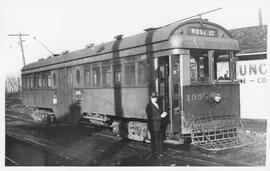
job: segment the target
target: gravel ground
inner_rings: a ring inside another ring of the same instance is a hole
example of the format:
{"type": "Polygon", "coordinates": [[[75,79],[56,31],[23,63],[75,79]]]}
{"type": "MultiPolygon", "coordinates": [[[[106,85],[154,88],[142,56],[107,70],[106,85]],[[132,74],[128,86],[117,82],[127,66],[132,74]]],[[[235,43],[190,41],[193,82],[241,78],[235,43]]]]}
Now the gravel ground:
{"type": "Polygon", "coordinates": [[[249,164],[253,166],[265,166],[266,164],[266,148],[267,122],[268,121],[264,120],[243,119],[242,118],[242,123],[245,128],[248,131],[246,132],[255,142],[249,145],[239,148],[228,150],[222,151],[215,153],[209,153],[208,156],[211,156],[219,158],[226,159],[224,160],[236,161],[240,163],[245,163],[249,164]]]}
{"type": "MultiPolygon", "coordinates": [[[[267,120],[245,119],[241,119],[241,121],[245,129],[247,134],[255,140],[255,143],[249,145],[241,148],[234,149],[217,152],[216,153],[204,152],[205,156],[219,158],[222,160],[235,161],[245,164],[249,164],[253,166],[265,166],[266,164],[266,150],[267,120]]],[[[33,119],[38,120],[37,117],[30,114],[35,110],[33,108],[29,108],[25,107],[20,104],[8,103],[10,104],[6,104],[6,111],[11,111],[25,114],[22,116],[26,119],[33,119]]],[[[200,154],[200,150],[198,150],[199,152],[200,154]]]]}

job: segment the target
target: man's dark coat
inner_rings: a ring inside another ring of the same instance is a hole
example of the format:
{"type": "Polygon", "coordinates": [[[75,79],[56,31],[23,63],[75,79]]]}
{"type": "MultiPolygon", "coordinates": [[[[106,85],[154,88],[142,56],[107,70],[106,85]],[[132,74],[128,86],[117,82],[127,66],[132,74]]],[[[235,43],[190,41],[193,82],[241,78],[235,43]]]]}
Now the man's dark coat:
{"type": "Polygon", "coordinates": [[[161,113],[162,113],[160,109],[159,109],[151,102],[150,101],[146,108],[146,111],[148,120],[147,124],[148,122],[148,129],[151,131],[160,131],[161,123],[161,113]]]}

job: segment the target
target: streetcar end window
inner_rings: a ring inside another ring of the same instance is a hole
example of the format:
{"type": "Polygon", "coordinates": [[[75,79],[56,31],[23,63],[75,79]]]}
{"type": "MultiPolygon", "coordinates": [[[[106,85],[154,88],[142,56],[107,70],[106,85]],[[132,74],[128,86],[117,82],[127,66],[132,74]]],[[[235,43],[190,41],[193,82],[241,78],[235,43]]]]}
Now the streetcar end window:
{"type": "Polygon", "coordinates": [[[232,80],[231,78],[232,74],[229,72],[233,72],[231,71],[230,70],[230,53],[227,51],[215,51],[214,58],[214,64],[215,72],[214,79],[217,81],[225,81],[232,80]]]}
{"type": "Polygon", "coordinates": [[[234,56],[232,51],[224,50],[205,50],[198,49],[194,50],[190,50],[190,80],[192,83],[201,82],[207,82],[211,83],[213,81],[221,82],[224,81],[229,81],[233,80],[236,76],[235,75],[235,63],[236,59],[234,56]]]}
{"type": "Polygon", "coordinates": [[[209,54],[207,50],[191,50],[190,53],[190,74],[191,82],[204,82],[209,81],[209,67],[208,56],[209,54]]]}

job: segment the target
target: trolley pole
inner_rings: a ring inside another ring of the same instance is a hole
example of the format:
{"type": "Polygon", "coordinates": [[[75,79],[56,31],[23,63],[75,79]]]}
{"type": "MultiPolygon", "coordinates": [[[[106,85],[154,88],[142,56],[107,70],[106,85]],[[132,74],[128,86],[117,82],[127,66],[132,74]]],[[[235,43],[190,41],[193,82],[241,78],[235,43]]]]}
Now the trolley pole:
{"type": "Polygon", "coordinates": [[[28,34],[23,34],[19,33],[17,34],[8,34],[8,36],[18,36],[19,40],[19,42],[21,49],[23,61],[23,66],[25,66],[26,65],[25,60],[24,51],[23,47],[23,43],[22,36],[31,36],[28,34]]]}

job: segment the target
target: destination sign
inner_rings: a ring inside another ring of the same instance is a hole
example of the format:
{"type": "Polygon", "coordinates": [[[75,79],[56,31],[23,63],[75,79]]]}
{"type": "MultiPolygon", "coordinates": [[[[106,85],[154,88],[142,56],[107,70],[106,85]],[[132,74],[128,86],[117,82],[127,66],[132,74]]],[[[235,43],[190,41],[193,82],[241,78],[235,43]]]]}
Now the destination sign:
{"type": "Polygon", "coordinates": [[[192,35],[205,36],[214,37],[218,36],[217,30],[213,29],[209,29],[195,28],[192,27],[188,29],[188,33],[192,35]]]}

